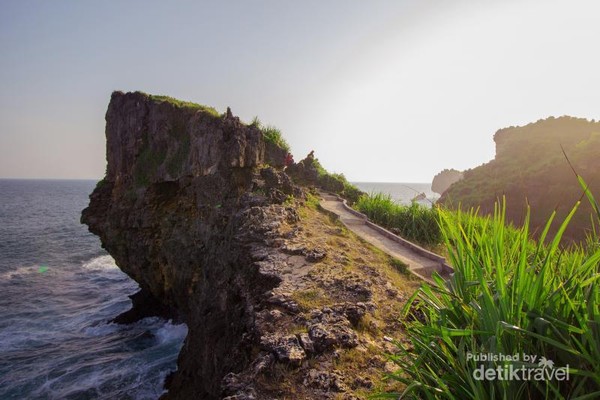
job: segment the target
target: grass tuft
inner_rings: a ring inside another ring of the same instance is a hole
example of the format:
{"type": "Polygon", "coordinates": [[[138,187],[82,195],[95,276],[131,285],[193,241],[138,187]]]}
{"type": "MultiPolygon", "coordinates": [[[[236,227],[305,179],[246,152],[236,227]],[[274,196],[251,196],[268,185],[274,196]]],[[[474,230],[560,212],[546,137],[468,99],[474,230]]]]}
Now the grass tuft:
{"type": "Polygon", "coordinates": [[[391,195],[380,193],[373,193],[369,195],[360,197],[355,206],[356,209],[365,214],[374,222],[387,228],[399,231],[400,235],[406,239],[424,245],[435,245],[442,242],[442,236],[439,224],[439,212],[437,208],[432,208],[423,206],[417,203],[413,203],[409,206],[399,204],[392,200],[391,195]]]}
{"type": "Polygon", "coordinates": [[[391,377],[407,385],[400,398],[417,399],[537,399],[600,398],[600,250],[596,247],[586,248],[578,246],[563,250],[559,246],[561,237],[579,205],[577,204],[559,226],[556,236],[546,245],[545,240],[554,217],[550,218],[538,242],[529,239],[529,216],[521,228],[506,226],[505,203],[497,204],[493,217],[479,217],[476,211],[454,213],[439,211],[442,237],[456,273],[446,282],[436,275],[434,284],[424,283],[404,308],[405,317],[418,307],[423,314],[404,327],[412,345],[397,344],[401,354],[389,357],[401,368],[391,377]],[[527,370],[539,369],[541,356],[553,362],[549,369],[568,368],[569,380],[548,379],[542,380],[477,379],[473,372],[480,368],[502,370],[523,368],[527,370]],[[520,361],[476,361],[467,354],[521,355],[520,361]],[[538,361],[531,363],[523,362],[523,355],[535,355],[538,361]]]}
{"type": "Polygon", "coordinates": [[[259,129],[263,134],[264,140],[277,146],[283,149],[288,152],[290,152],[291,148],[285,139],[284,139],[280,129],[272,125],[263,125],[259,118],[255,116],[249,126],[253,126],[259,129]]]}
{"type": "Polygon", "coordinates": [[[193,102],[185,101],[174,98],[168,96],[160,95],[154,95],[143,93],[147,96],[153,101],[160,103],[166,102],[178,108],[183,108],[203,111],[215,117],[222,117],[219,113],[215,108],[199,104],[193,102]]]}

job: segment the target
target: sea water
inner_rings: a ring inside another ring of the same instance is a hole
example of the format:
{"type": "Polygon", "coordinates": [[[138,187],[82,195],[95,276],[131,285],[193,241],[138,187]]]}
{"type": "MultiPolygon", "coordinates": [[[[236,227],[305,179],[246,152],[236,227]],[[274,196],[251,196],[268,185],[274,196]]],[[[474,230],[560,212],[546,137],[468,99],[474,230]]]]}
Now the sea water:
{"type": "Polygon", "coordinates": [[[357,187],[367,193],[382,193],[390,195],[392,199],[399,203],[407,205],[419,194],[424,193],[426,198],[421,200],[417,200],[418,203],[427,206],[431,206],[439,197],[439,195],[431,190],[431,183],[390,183],[368,182],[353,182],[357,187]]]}
{"type": "Polygon", "coordinates": [[[0,180],[0,399],[157,399],[162,392],[165,375],[176,369],[176,359],[187,332],[186,326],[157,318],[147,318],[130,325],[113,324],[109,321],[132,306],[128,296],[138,290],[138,285],[116,267],[113,258],[101,249],[99,240],[79,222],[81,211],[88,203],[88,196],[96,185],[93,181],[29,180],[0,180]]]}
{"type": "MultiPolygon", "coordinates": [[[[96,185],[93,181],[31,180],[0,180],[0,399],[157,399],[163,391],[164,377],[176,368],[176,359],[187,332],[186,326],[157,318],[147,318],[130,325],[113,324],[109,321],[132,306],[128,296],[138,290],[138,285],[118,269],[113,260],[100,246],[99,240],[79,222],[81,211],[88,203],[88,196],[96,185]]],[[[423,204],[436,198],[430,184],[378,183],[355,183],[363,191],[388,193],[396,201],[406,204],[423,191],[427,197],[423,204]]]]}

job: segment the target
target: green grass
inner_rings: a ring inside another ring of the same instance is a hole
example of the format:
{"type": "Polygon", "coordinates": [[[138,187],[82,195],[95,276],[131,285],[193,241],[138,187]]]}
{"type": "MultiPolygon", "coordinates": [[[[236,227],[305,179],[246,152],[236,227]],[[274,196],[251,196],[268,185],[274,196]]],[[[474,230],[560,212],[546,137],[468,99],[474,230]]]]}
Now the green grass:
{"type": "MultiPolygon", "coordinates": [[[[493,214],[495,201],[504,194],[507,198],[507,219],[516,223],[522,221],[526,204],[536,204],[531,210],[530,221],[530,232],[541,231],[550,213],[557,207],[557,218],[564,219],[579,197],[580,189],[576,181],[572,179],[570,168],[565,159],[565,153],[569,158],[571,163],[585,175],[588,182],[595,191],[600,191],[600,169],[592,167],[597,164],[597,156],[600,152],[600,123],[566,116],[558,118],[550,118],[520,127],[513,127],[499,130],[495,135],[497,153],[493,160],[478,167],[464,171],[464,178],[450,187],[442,196],[439,202],[448,208],[480,207],[482,214],[493,214]]],[[[563,237],[563,243],[585,240],[585,229],[590,229],[589,220],[590,207],[588,203],[582,203],[563,237]]],[[[552,238],[555,232],[552,228],[547,238],[552,238]]]]}
{"type": "Polygon", "coordinates": [[[373,193],[369,195],[360,197],[354,207],[366,215],[373,222],[389,229],[395,229],[399,230],[402,237],[408,240],[416,242],[423,245],[435,245],[442,242],[442,236],[439,224],[439,212],[437,208],[430,208],[414,203],[409,206],[399,204],[392,200],[391,196],[383,193],[373,193]]]}
{"type": "Polygon", "coordinates": [[[351,205],[357,202],[361,196],[366,194],[349,182],[343,174],[339,173],[330,173],[323,167],[317,158],[313,158],[312,163],[317,172],[317,182],[318,186],[325,190],[338,194],[347,200],[351,205]]]}
{"type": "Polygon", "coordinates": [[[318,289],[308,289],[304,290],[299,290],[292,293],[292,298],[298,305],[301,309],[305,311],[309,311],[313,309],[322,307],[330,302],[330,300],[325,293],[318,289]]]}
{"type": "Polygon", "coordinates": [[[254,118],[250,124],[250,126],[253,126],[259,129],[263,134],[264,140],[277,146],[289,152],[291,149],[289,145],[285,139],[284,140],[281,130],[272,125],[263,125],[258,117],[254,117],[254,118]]]}
{"type": "Polygon", "coordinates": [[[390,266],[394,268],[397,272],[401,273],[401,274],[409,276],[410,275],[408,265],[403,262],[400,260],[390,256],[389,261],[390,266]]]}
{"type": "MultiPolygon", "coordinates": [[[[589,399],[600,398],[600,251],[597,246],[562,249],[558,244],[579,203],[559,225],[558,234],[545,245],[546,235],[554,218],[553,214],[537,242],[530,239],[528,217],[522,227],[514,228],[505,223],[505,205],[496,205],[494,216],[480,217],[476,211],[458,212],[439,211],[441,231],[455,274],[446,282],[436,275],[434,284],[424,283],[409,301],[404,310],[405,320],[409,321],[415,309],[419,309],[422,317],[406,323],[405,329],[411,343],[409,347],[398,342],[401,355],[389,356],[401,368],[390,377],[407,385],[400,398],[419,399],[589,399]],[[512,368],[539,369],[538,364],[504,361],[477,362],[466,355],[488,353],[503,355],[526,354],[553,360],[555,369],[568,366],[570,380],[477,380],[472,372],[479,368],[512,368]]],[[[398,398],[398,394],[384,394],[378,397],[398,398]]],[[[598,243],[598,237],[591,237],[590,242],[598,243]]],[[[598,205],[587,191],[591,203],[598,205]]]]}
{"type": "Polygon", "coordinates": [[[221,117],[221,115],[215,108],[199,104],[193,102],[185,101],[162,95],[153,95],[140,92],[149,97],[150,100],[154,101],[159,103],[166,102],[175,106],[179,108],[185,108],[195,110],[200,110],[206,112],[211,115],[215,117],[221,117]]]}

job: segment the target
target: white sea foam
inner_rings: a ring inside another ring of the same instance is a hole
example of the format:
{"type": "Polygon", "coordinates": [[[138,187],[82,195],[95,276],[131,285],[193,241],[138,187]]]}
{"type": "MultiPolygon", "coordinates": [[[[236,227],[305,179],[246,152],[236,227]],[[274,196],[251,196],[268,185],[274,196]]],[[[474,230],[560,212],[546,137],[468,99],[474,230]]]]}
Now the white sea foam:
{"type": "Polygon", "coordinates": [[[158,343],[162,344],[170,342],[179,341],[183,340],[186,336],[188,331],[186,324],[174,324],[170,321],[168,321],[158,329],[155,333],[158,343]]]}
{"type": "Polygon", "coordinates": [[[95,183],[52,182],[0,182],[1,205],[7,207],[0,225],[0,241],[3,245],[0,254],[0,322],[0,399],[107,399],[157,399],[163,391],[163,378],[176,367],[177,355],[186,331],[185,326],[173,324],[157,318],[150,318],[134,324],[122,325],[106,323],[130,307],[128,296],[138,289],[138,285],[117,268],[113,258],[100,252],[98,240],[79,223],[81,210],[89,203],[88,195],[95,183]]]}
{"type": "MultiPolygon", "coordinates": [[[[35,266],[22,266],[13,270],[7,271],[1,274],[0,275],[1,279],[9,279],[22,277],[29,276],[34,274],[39,273],[39,268],[41,267],[35,266]]],[[[45,273],[50,272],[48,269],[45,273]]]]}
{"type": "Polygon", "coordinates": [[[105,256],[100,256],[93,259],[83,264],[83,268],[90,270],[119,270],[113,258],[109,255],[103,255],[105,256]]]}

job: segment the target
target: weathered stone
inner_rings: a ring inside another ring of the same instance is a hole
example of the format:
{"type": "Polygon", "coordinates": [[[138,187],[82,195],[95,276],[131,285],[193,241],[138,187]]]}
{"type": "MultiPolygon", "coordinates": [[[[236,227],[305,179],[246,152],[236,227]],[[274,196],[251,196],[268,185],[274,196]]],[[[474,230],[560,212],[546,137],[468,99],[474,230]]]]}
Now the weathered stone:
{"type": "Polygon", "coordinates": [[[342,313],[355,328],[367,311],[367,306],[361,302],[357,303],[345,303],[338,305],[334,306],[334,310],[339,313],[342,313]]]}
{"type": "Polygon", "coordinates": [[[350,348],[358,346],[358,338],[356,333],[351,328],[340,323],[328,325],[321,323],[320,323],[309,326],[309,338],[313,341],[315,350],[318,352],[323,352],[338,347],[350,348]]]}
{"type": "Polygon", "coordinates": [[[304,159],[299,162],[294,164],[287,167],[286,172],[289,176],[297,182],[302,184],[313,185],[317,185],[319,176],[319,169],[315,160],[313,151],[304,159]]]}
{"type": "MultiPolygon", "coordinates": [[[[306,261],[317,262],[328,256],[324,249],[315,247],[298,226],[299,216],[295,202],[286,201],[291,193],[298,198],[305,197],[304,192],[293,184],[285,172],[264,165],[281,166],[283,150],[265,142],[261,131],[255,126],[243,124],[230,110],[220,115],[205,108],[145,94],[115,92],[107,113],[107,175],[90,196],[90,206],[83,212],[82,220],[101,240],[120,268],[140,284],[142,296],[134,297],[134,310],[127,314],[127,322],[139,318],[150,309],[168,318],[180,317],[188,326],[188,335],[179,355],[177,369],[167,380],[169,391],[161,396],[161,400],[206,399],[250,400],[255,399],[287,398],[293,393],[284,391],[291,379],[280,390],[265,383],[279,370],[272,364],[281,363],[300,368],[294,371],[295,379],[314,367],[299,398],[324,398],[348,390],[345,381],[356,383],[354,378],[329,369],[343,359],[344,349],[358,346],[358,336],[352,329],[370,308],[361,302],[371,297],[370,284],[380,284],[363,273],[327,274],[328,284],[312,277],[308,271],[317,269],[306,261]],[[293,298],[297,290],[327,290],[329,283],[340,297],[351,301],[303,314],[293,298]],[[308,333],[290,334],[289,327],[308,327],[308,333]],[[304,362],[308,354],[312,355],[311,363],[304,362]]],[[[333,227],[326,227],[333,235],[340,234],[333,227]]],[[[340,398],[353,398],[352,393],[343,393],[340,398]]],[[[331,249],[331,257],[337,257],[337,249],[331,249]]],[[[313,158],[312,167],[319,166],[313,158]]]]}
{"type": "MultiPolygon", "coordinates": [[[[179,315],[188,326],[188,336],[179,356],[177,371],[169,378],[169,399],[203,398],[212,399],[222,398],[221,381],[227,375],[228,396],[240,395],[251,396],[247,377],[238,376],[237,381],[227,374],[250,366],[253,358],[251,351],[257,311],[264,299],[263,294],[275,288],[282,280],[277,250],[266,246],[267,241],[275,242],[279,238],[281,225],[298,217],[292,207],[272,204],[272,200],[251,192],[263,179],[258,170],[265,162],[265,142],[260,129],[244,124],[229,111],[223,116],[202,107],[144,94],[114,92],[106,114],[107,174],[91,195],[89,206],[82,212],[82,220],[101,241],[121,269],[139,283],[142,291],[158,301],[160,305],[152,309],[166,310],[166,317],[173,318],[179,315]]],[[[278,191],[290,191],[285,177],[280,175],[278,191]]],[[[144,314],[132,312],[132,316],[144,314]]]]}
{"type": "Polygon", "coordinates": [[[223,377],[222,382],[222,388],[223,386],[225,392],[232,391],[236,391],[244,387],[244,386],[239,383],[238,375],[234,373],[228,373],[227,375],[223,377]]]}
{"type": "Polygon", "coordinates": [[[315,387],[325,392],[333,391],[334,392],[346,392],[348,389],[343,380],[342,374],[336,371],[330,372],[325,371],[321,371],[314,369],[308,370],[308,372],[303,382],[304,385],[309,386],[315,387]]]}
{"type": "Polygon", "coordinates": [[[294,255],[300,255],[305,253],[306,251],[306,247],[302,245],[296,245],[290,244],[285,246],[281,249],[287,254],[294,255]]]}
{"type": "Polygon", "coordinates": [[[304,254],[307,261],[312,262],[316,262],[320,261],[325,258],[327,254],[326,251],[320,248],[316,248],[314,249],[305,251],[304,254]]]}
{"type": "Polygon", "coordinates": [[[267,369],[272,365],[275,360],[272,354],[269,353],[257,358],[252,364],[250,369],[253,378],[267,369]]]}
{"type": "Polygon", "coordinates": [[[354,388],[367,388],[369,389],[373,387],[373,382],[370,378],[361,376],[358,376],[358,377],[354,379],[352,386],[354,388]]]}
{"type": "Polygon", "coordinates": [[[370,300],[372,297],[372,291],[369,287],[370,285],[368,282],[357,280],[353,281],[345,281],[344,286],[345,290],[354,294],[355,296],[364,298],[366,300],[370,300]]]}
{"type": "Polygon", "coordinates": [[[393,287],[390,282],[387,282],[385,287],[386,293],[389,297],[397,297],[399,294],[398,290],[393,287]]]}
{"type": "Polygon", "coordinates": [[[304,349],[307,354],[311,354],[315,352],[314,344],[313,343],[310,337],[307,333],[301,333],[297,335],[299,343],[303,349],[304,349]]]}
{"type": "Polygon", "coordinates": [[[306,357],[306,354],[304,350],[300,345],[297,337],[292,335],[284,336],[273,335],[269,336],[261,337],[261,345],[264,350],[272,352],[276,356],[278,361],[289,364],[293,366],[299,366],[306,357]]]}
{"type": "Polygon", "coordinates": [[[300,308],[296,302],[290,298],[290,293],[273,293],[271,292],[268,297],[267,301],[271,304],[281,307],[287,311],[294,314],[299,312],[300,308]]]}
{"type": "Polygon", "coordinates": [[[222,400],[255,400],[256,398],[254,395],[250,394],[236,394],[236,395],[224,397],[222,400]]]}

